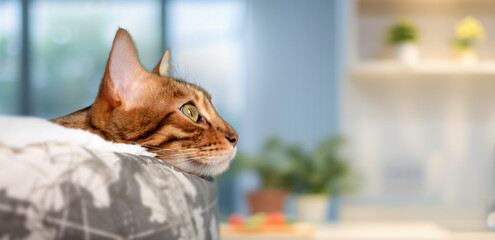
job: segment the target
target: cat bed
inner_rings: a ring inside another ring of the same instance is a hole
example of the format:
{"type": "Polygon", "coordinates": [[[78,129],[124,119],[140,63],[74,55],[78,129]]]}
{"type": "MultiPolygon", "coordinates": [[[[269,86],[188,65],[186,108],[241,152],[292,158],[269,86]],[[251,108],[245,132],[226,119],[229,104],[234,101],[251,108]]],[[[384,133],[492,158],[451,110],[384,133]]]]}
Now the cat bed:
{"type": "Polygon", "coordinates": [[[218,217],[216,184],[213,179],[207,179],[182,172],[155,158],[138,145],[117,144],[105,141],[101,137],[82,130],[65,128],[40,118],[8,117],[0,117],[0,239],[175,239],[218,239],[218,217]]]}

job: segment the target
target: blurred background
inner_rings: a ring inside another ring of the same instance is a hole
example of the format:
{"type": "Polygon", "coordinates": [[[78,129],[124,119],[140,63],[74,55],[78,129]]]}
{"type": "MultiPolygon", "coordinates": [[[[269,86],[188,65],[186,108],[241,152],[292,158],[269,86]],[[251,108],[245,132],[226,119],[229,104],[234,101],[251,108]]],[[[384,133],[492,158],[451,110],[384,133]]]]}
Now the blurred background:
{"type": "Polygon", "coordinates": [[[218,113],[239,132],[239,156],[229,171],[218,178],[221,216],[225,219],[233,213],[249,214],[254,200],[247,194],[266,189],[284,190],[281,210],[288,216],[299,217],[298,207],[306,195],[325,195],[324,218],[328,221],[403,220],[453,222],[456,227],[484,228],[489,214],[495,210],[495,107],[495,1],[485,0],[307,0],[170,0],[108,1],[94,0],[0,0],[0,115],[27,115],[49,118],[60,116],[90,105],[95,97],[117,27],[126,28],[134,38],[142,64],[149,69],[153,68],[167,47],[171,49],[174,75],[199,84],[210,91],[218,113]]]}

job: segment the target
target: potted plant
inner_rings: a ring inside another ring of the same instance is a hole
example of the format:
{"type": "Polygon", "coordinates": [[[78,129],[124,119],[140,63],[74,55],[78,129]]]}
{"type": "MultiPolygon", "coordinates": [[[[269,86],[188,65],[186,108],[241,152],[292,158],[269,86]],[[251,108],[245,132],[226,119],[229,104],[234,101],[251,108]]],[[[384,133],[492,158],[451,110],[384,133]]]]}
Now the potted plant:
{"type": "Polygon", "coordinates": [[[452,46],[456,51],[457,57],[461,63],[467,64],[471,64],[477,62],[477,55],[474,49],[474,45],[478,40],[482,40],[484,37],[484,30],[482,24],[475,18],[470,16],[466,16],[465,18],[457,23],[455,29],[455,38],[452,42],[452,46]]]}
{"type": "Polygon", "coordinates": [[[419,59],[419,52],[417,44],[418,38],[418,32],[416,27],[409,21],[405,19],[401,19],[396,23],[389,28],[387,34],[387,40],[388,44],[395,47],[396,55],[399,60],[403,63],[409,65],[415,64],[419,59]]]}
{"type": "Polygon", "coordinates": [[[324,222],[329,208],[329,200],[331,193],[340,192],[344,192],[352,189],[352,185],[349,178],[351,170],[348,160],[341,155],[341,149],[345,142],[343,136],[333,136],[320,143],[312,153],[302,158],[300,149],[294,147],[288,150],[291,155],[298,156],[296,161],[291,161],[293,173],[292,184],[292,191],[297,194],[296,207],[298,220],[310,222],[324,222]],[[305,158],[305,162],[300,160],[305,158]]]}
{"type": "Polygon", "coordinates": [[[251,213],[264,212],[270,213],[273,212],[283,212],[283,210],[286,198],[288,196],[287,185],[290,181],[291,175],[290,162],[286,161],[287,157],[285,147],[278,139],[272,138],[267,141],[260,153],[249,155],[245,154],[242,160],[244,165],[256,172],[260,178],[262,186],[260,190],[248,193],[247,198],[251,213]]]}

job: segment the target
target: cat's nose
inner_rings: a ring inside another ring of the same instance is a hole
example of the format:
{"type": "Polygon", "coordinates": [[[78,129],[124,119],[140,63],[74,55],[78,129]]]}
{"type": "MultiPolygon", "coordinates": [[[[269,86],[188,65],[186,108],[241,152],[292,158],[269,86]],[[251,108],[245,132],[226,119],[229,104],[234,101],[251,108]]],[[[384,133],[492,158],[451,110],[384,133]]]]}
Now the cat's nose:
{"type": "Polygon", "coordinates": [[[228,131],[225,136],[228,141],[235,147],[237,143],[238,137],[238,135],[236,131],[232,129],[232,131],[228,131]]]}

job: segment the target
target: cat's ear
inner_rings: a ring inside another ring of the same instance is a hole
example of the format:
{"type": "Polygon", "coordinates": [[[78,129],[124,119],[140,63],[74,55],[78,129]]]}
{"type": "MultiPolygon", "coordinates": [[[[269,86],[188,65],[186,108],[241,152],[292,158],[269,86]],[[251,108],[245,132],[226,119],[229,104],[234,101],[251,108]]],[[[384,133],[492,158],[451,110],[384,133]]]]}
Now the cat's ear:
{"type": "Polygon", "coordinates": [[[136,89],[140,82],[146,79],[147,72],[140,63],[138,57],[134,44],[131,37],[127,31],[123,29],[119,29],[115,36],[102,83],[99,96],[100,100],[106,101],[112,108],[123,104],[127,105],[131,104],[132,97],[137,93],[136,89]]]}
{"type": "Polygon", "coordinates": [[[157,74],[162,77],[170,77],[171,75],[170,52],[170,51],[168,48],[159,62],[155,67],[152,72],[153,73],[157,74]]]}

